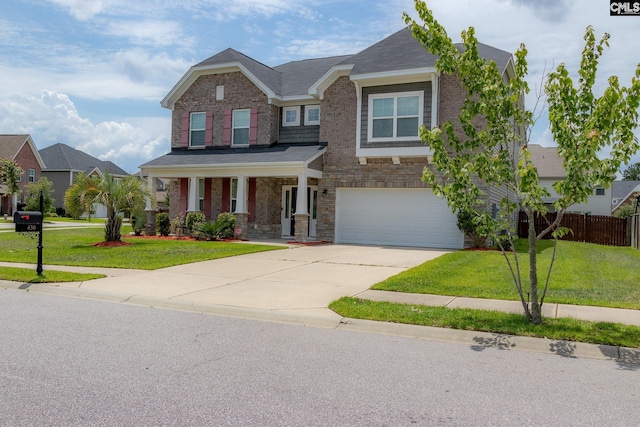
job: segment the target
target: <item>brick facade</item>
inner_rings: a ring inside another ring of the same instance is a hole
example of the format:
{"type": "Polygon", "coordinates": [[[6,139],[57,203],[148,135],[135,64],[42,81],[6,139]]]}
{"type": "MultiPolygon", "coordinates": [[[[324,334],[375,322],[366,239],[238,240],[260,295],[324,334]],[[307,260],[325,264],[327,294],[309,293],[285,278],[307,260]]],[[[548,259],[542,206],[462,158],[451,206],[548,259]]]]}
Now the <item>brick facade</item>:
{"type": "Polygon", "coordinates": [[[226,74],[216,74],[199,77],[189,88],[176,103],[172,116],[172,132],[171,145],[172,149],[181,148],[182,116],[184,112],[202,112],[211,111],[213,115],[213,147],[223,147],[222,135],[224,112],[228,110],[258,108],[258,144],[271,144],[277,140],[279,125],[279,110],[276,106],[269,104],[266,95],[246,77],[240,71],[226,74]],[[224,86],[224,99],[216,101],[216,88],[219,84],[224,86]]]}
{"type": "Polygon", "coordinates": [[[34,153],[29,144],[24,144],[23,146],[14,159],[19,166],[23,169],[22,180],[18,185],[20,189],[20,193],[18,196],[18,203],[24,203],[26,200],[27,192],[26,187],[30,184],[28,174],[29,169],[33,169],[35,172],[34,182],[36,182],[42,177],[42,170],[38,161],[34,153]]]}

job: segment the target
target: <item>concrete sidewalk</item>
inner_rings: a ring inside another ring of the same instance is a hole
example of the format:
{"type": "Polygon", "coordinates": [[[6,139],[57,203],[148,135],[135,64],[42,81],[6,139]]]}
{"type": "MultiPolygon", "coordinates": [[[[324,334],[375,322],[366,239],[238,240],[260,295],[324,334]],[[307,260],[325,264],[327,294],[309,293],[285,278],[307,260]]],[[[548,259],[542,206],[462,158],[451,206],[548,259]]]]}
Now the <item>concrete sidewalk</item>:
{"type": "MultiPolygon", "coordinates": [[[[352,296],[371,300],[423,305],[474,308],[522,313],[521,302],[377,291],[368,289],[375,283],[448,252],[444,250],[330,244],[313,246],[291,245],[286,249],[193,263],[151,271],[57,266],[45,266],[45,270],[56,270],[103,273],[108,277],[84,282],[49,284],[24,284],[0,281],[0,288],[27,289],[31,291],[141,305],[193,311],[258,320],[274,321],[343,329],[352,329],[457,342],[501,348],[508,342],[517,342],[520,349],[557,353],[550,346],[551,341],[520,337],[507,337],[493,334],[345,319],[327,308],[330,302],[344,296],[352,296]]],[[[640,326],[640,310],[626,310],[544,303],[544,315],[548,317],[572,317],[585,320],[623,323],[640,326]]],[[[571,343],[571,354],[640,363],[640,351],[576,343],[571,343]]],[[[28,264],[0,263],[2,265],[36,268],[28,264]]]]}

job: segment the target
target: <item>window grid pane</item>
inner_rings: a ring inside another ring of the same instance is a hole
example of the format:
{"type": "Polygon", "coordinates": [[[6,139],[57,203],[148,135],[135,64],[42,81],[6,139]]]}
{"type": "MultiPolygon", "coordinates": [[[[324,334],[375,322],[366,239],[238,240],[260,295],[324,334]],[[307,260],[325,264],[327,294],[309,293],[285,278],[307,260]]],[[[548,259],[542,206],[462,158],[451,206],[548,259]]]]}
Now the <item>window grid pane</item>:
{"type": "Polygon", "coordinates": [[[373,138],[393,137],[393,119],[373,119],[373,138]]]}
{"type": "Polygon", "coordinates": [[[394,117],[394,98],[380,98],[373,100],[373,118],[382,117],[394,117]]]}
{"type": "Polygon", "coordinates": [[[398,111],[397,116],[418,116],[419,112],[419,96],[412,96],[408,97],[398,97],[398,111]]]}

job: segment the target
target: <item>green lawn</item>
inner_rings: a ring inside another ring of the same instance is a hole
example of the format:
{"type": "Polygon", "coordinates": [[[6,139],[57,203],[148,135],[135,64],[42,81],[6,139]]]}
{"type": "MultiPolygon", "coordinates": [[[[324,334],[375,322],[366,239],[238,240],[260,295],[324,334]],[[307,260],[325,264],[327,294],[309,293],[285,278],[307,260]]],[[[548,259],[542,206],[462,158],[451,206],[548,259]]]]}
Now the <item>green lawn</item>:
{"type": "MultiPolygon", "coordinates": [[[[48,229],[43,232],[43,264],[123,268],[133,268],[150,270],[199,261],[214,259],[283,248],[278,246],[236,243],[177,240],[158,240],[124,237],[123,241],[131,243],[131,246],[109,247],[96,247],[92,245],[104,240],[104,228],[79,228],[62,230],[48,229]]],[[[37,263],[37,239],[32,239],[13,232],[0,233],[0,261],[31,263],[37,263]]],[[[122,235],[126,237],[131,230],[130,226],[123,226],[122,235]]]]}
{"type": "Polygon", "coordinates": [[[583,321],[569,318],[545,319],[542,325],[531,324],[524,315],[473,309],[451,309],[443,307],[432,307],[369,301],[356,298],[344,297],[330,304],[329,308],[343,316],[353,318],[447,328],[543,338],[636,348],[640,347],[640,327],[613,323],[583,321]]]}
{"type": "MultiPolygon", "coordinates": [[[[545,302],[636,309],[640,309],[640,251],[627,247],[614,247],[575,242],[560,241],[545,302]]],[[[464,250],[450,253],[394,276],[372,287],[372,289],[393,291],[508,300],[520,300],[504,258],[499,251],[482,251],[464,250]]],[[[542,241],[539,248],[539,279],[543,285],[552,250],[552,241],[542,241]]],[[[525,241],[518,241],[518,248],[524,280],[528,287],[528,262],[525,241]]]]}

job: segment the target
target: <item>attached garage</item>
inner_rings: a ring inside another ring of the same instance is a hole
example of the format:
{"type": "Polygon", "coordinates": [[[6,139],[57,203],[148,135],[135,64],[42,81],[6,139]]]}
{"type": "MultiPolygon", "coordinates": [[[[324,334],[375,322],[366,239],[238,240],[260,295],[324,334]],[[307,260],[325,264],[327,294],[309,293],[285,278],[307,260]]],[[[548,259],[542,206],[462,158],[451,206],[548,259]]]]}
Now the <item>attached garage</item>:
{"type": "Polygon", "coordinates": [[[458,249],[463,247],[463,235],[456,226],[456,218],[445,201],[434,195],[431,189],[366,189],[338,188],[336,196],[336,243],[347,243],[458,249]]]}

